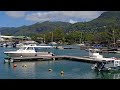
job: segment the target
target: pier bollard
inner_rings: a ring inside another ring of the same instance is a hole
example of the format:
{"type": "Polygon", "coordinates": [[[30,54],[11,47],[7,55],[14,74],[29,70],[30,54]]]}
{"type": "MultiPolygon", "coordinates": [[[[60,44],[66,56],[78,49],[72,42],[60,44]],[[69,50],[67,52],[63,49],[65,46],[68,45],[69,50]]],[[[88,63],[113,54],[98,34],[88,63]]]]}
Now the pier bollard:
{"type": "Polygon", "coordinates": [[[52,59],[55,61],[55,58],[52,59]]]}

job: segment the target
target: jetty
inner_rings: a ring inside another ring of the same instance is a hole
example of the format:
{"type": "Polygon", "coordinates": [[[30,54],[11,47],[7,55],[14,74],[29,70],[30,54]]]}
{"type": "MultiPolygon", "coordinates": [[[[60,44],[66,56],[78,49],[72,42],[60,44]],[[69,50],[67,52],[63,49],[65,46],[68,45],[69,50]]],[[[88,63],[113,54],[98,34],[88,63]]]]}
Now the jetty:
{"type": "Polygon", "coordinates": [[[27,61],[42,61],[55,60],[62,60],[62,59],[74,61],[83,62],[91,63],[102,62],[94,59],[95,58],[91,58],[88,56],[82,56],[84,57],[75,56],[61,55],[58,56],[42,56],[38,57],[40,56],[30,57],[15,57],[5,58],[5,62],[12,62],[10,61],[14,62],[27,61]]]}

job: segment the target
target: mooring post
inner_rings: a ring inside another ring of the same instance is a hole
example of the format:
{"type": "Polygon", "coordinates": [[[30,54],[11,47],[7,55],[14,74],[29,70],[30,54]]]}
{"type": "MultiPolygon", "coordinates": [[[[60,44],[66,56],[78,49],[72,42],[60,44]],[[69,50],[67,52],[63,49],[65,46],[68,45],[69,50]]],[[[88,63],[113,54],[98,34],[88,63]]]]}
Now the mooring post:
{"type": "Polygon", "coordinates": [[[55,58],[52,59],[55,61],[55,58]]]}

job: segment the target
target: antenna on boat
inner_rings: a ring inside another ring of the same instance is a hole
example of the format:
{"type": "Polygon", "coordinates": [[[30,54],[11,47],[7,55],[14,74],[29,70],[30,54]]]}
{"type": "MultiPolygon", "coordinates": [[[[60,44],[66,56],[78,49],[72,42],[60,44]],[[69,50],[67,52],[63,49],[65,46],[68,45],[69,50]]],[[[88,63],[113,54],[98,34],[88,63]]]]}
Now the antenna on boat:
{"type": "Polygon", "coordinates": [[[82,33],[81,31],[80,43],[82,43],[82,33]]]}
{"type": "Polygon", "coordinates": [[[53,31],[52,34],[51,42],[53,42],[53,31]]]}

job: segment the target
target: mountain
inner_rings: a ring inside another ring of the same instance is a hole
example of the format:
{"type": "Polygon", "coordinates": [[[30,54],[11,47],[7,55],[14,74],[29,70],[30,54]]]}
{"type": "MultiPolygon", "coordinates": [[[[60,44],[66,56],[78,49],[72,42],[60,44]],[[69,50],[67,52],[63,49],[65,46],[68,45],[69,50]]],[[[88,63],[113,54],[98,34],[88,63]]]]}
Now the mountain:
{"type": "Polygon", "coordinates": [[[60,28],[64,30],[65,30],[65,28],[70,26],[72,24],[65,22],[52,22],[47,21],[40,23],[36,23],[32,25],[19,27],[16,28],[12,27],[4,27],[0,28],[0,32],[4,35],[10,35],[8,34],[15,35],[28,35],[38,33],[42,33],[47,31],[52,32],[50,31],[55,30],[59,28],[60,28]]]}
{"type": "Polygon", "coordinates": [[[113,25],[111,26],[120,26],[120,11],[108,11],[110,12],[105,12],[103,13],[97,18],[89,22],[90,24],[95,26],[96,25],[98,27],[109,26],[113,25]]]}
{"type": "Polygon", "coordinates": [[[109,11],[107,12],[102,13],[99,17],[91,21],[87,22],[79,22],[74,24],[69,27],[70,30],[74,30],[77,31],[78,30],[90,32],[88,31],[92,32],[96,31],[94,32],[103,31],[105,30],[105,27],[110,27],[115,26],[115,27],[120,29],[120,11],[109,11]]]}
{"type": "Polygon", "coordinates": [[[113,27],[113,26],[119,29],[120,29],[120,11],[108,11],[103,13],[99,16],[99,17],[95,19],[88,22],[79,22],[72,24],[67,22],[63,22],[57,21],[59,22],[53,22],[47,21],[40,23],[36,23],[32,25],[26,26],[16,27],[18,28],[12,27],[1,27],[0,30],[1,34],[6,35],[29,35],[33,34],[46,32],[50,32],[57,29],[61,29],[65,31],[66,32],[80,31],[91,32],[96,32],[103,31],[107,28],[109,27],[113,27]]]}

